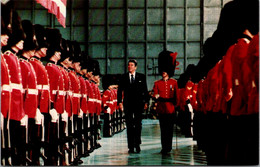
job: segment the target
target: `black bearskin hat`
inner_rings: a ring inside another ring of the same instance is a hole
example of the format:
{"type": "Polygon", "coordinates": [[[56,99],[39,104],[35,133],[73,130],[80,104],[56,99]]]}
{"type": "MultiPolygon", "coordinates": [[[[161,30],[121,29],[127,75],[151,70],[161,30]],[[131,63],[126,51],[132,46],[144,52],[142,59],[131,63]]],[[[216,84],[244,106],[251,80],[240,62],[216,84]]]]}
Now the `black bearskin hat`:
{"type": "Polygon", "coordinates": [[[12,19],[13,11],[12,7],[13,9],[13,4],[10,2],[9,2],[6,4],[5,4],[1,2],[1,34],[6,34],[10,35],[11,32],[12,34],[12,19]]]}
{"type": "Polygon", "coordinates": [[[48,60],[53,56],[56,51],[59,52],[61,52],[62,48],[61,47],[61,35],[59,29],[53,29],[50,28],[46,29],[46,39],[49,46],[48,51],[47,49],[47,54],[45,58],[48,60]]]}
{"type": "Polygon", "coordinates": [[[34,26],[34,27],[36,38],[38,45],[38,49],[44,48],[48,48],[48,45],[46,39],[46,30],[42,25],[38,24],[37,24],[35,25],[34,26]]]}
{"type": "Polygon", "coordinates": [[[37,47],[37,42],[35,36],[34,28],[31,22],[32,21],[27,20],[23,20],[22,22],[22,26],[24,31],[26,35],[26,37],[24,41],[24,50],[35,50],[37,47]]]}
{"type": "Polygon", "coordinates": [[[81,51],[80,44],[76,41],[72,41],[73,49],[74,52],[73,57],[73,62],[80,62],[81,60],[81,51]]]}
{"type": "Polygon", "coordinates": [[[103,90],[109,89],[107,88],[114,83],[111,81],[113,80],[113,76],[110,74],[106,74],[108,75],[104,75],[102,78],[102,84],[103,90]]]}
{"type": "Polygon", "coordinates": [[[65,60],[65,59],[69,57],[69,48],[67,40],[66,41],[63,37],[61,43],[62,44],[61,59],[59,61],[61,62],[65,60]]]}
{"type": "Polygon", "coordinates": [[[170,76],[169,77],[175,76],[174,75],[176,64],[176,62],[177,52],[174,53],[170,51],[165,50],[163,51],[159,54],[158,61],[158,65],[159,73],[162,74],[162,72],[168,72],[166,73],[170,76]]]}
{"type": "Polygon", "coordinates": [[[100,70],[99,62],[98,61],[93,59],[92,64],[93,62],[93,68],[94,66],[93,71],[93,75],[96,75],[94,76],[99,75],[100,76],[101,75],[100,70]]]}

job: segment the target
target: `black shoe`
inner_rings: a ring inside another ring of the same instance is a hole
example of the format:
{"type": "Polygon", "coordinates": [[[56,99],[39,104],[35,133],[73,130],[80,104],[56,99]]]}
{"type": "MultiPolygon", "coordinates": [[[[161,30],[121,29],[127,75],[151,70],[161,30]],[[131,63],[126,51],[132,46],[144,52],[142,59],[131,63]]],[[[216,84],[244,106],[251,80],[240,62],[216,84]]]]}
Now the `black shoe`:
{"type": "Polygon", "coordinates": [[[129,148],[128,153],[135,153],[133,148],[131,149],[130,150],[129,148]]]}
{"type": "Polygon", "coordinates": [[[162,149],[160,153],[163,155],[169,155],[169,152],[171,151],[167,151],[162,149]]]}
{"type": "Polygon", "coordinates": [[[140,150],[140,146],[136,146],[136,152],[139,153],[140,153],[141,149],[140,150]]]}

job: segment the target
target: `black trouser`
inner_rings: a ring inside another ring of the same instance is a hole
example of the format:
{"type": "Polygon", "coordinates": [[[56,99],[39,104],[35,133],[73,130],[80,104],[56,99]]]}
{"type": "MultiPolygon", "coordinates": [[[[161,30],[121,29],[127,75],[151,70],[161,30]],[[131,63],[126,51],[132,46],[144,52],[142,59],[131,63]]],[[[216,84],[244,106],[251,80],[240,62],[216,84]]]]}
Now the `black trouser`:
{"type": "Polygon", "coordinates": [[[252,115],[230,116],[230,119],[228,120],[229,124],[228,135],[229,133],[228,140],[229,138],[228,145],[228,151],[227,156],[229,165],[258,165],[259,163],[259,115],[257,114],[252,114],[252,115]]]}
{"type": "Polygon", "coordinates": [[[226,160],[225,155],[227,144],[227,122],[226,115],[221,112],[216,112],[208,111],[207,114],[206,134],[206,153],[207,157],[208,165],[226,165],[226,160]]]}
{"type": "Polygon", "coordinates": [[[174,128],[175,114],[173,113],[171,114],[159,114],[159,118],[161,133],[161,138],[162,152],[170,152],[172,148],[173,129],[174,128]]]}
{"type": "Polygon", "coordinates": [[[129,149],[133,149],[135,147],[140,145],[141,143],[141,139],[142,121],[142,114],[144,105],[139,105],[133,104],[133,106],[124,107],[125,116],[127,129],[127,135],[128,147],[129,149]]]}

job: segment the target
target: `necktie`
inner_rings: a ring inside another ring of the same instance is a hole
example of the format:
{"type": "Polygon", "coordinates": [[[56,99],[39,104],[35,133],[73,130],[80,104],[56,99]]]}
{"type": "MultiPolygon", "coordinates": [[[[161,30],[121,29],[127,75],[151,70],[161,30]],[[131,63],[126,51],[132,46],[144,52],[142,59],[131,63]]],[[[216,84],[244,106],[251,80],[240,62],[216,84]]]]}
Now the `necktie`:
{"type": "Polygon", "coordinates": [[[132,73],[131,76],[131,83],[134,83],[134,78],[132,73]]]}

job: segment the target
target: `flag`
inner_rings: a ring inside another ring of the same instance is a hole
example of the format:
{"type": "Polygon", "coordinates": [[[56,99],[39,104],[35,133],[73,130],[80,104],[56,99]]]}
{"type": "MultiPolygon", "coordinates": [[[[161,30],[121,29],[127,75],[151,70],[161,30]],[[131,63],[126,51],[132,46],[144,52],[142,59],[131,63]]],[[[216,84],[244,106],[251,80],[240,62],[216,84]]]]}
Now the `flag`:
{"type": "Polygon", "coordinates": [[[48,9],[48,12],[54,14],[56,17],[58,21],[65,29],[66,25],[66,22],[65,24],[66,18],[66,8],[67,0],[36,0],[36,2],[40,4],[47,9],[48,9]]]}

